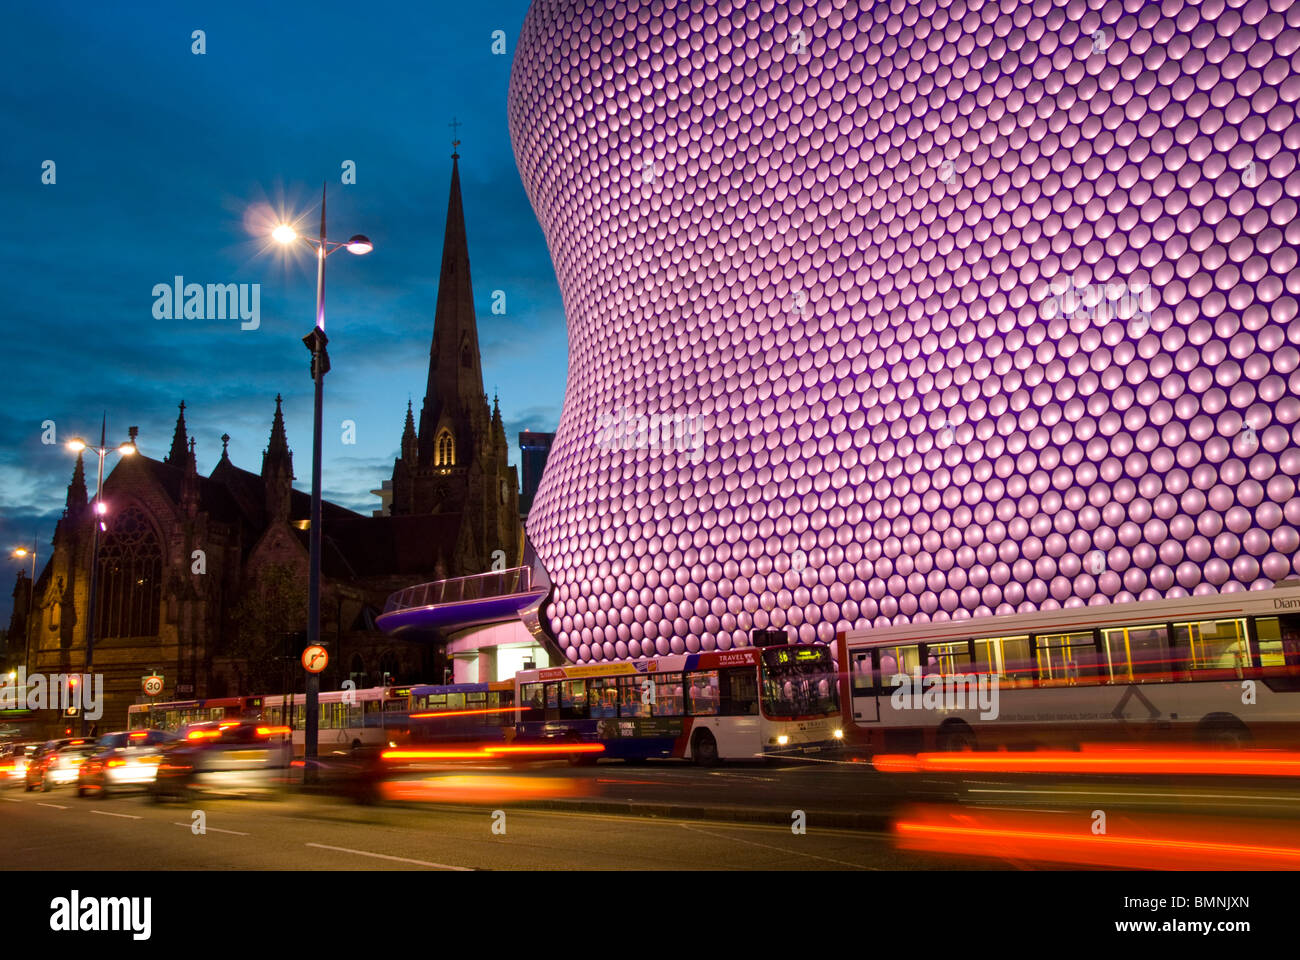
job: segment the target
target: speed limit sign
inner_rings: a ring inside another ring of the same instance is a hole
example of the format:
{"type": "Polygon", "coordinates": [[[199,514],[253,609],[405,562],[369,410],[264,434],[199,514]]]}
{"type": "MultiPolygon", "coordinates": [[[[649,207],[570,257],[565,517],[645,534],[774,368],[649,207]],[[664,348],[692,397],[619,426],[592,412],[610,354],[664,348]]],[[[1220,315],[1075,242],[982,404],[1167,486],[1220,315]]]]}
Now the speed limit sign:
{"type": "Polygon", "coordinates": [[[142,678],[142,687],[144,692],[147,696],[154,697],[162,694],[164,683],[164,679],[161,675],[153,674],[142,678]]]}

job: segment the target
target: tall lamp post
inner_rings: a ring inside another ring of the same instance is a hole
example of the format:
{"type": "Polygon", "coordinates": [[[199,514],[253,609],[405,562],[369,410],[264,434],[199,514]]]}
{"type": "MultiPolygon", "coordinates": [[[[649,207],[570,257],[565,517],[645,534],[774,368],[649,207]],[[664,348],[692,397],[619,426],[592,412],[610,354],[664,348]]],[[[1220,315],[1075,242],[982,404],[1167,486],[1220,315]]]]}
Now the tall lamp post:
{"type": "Polygon", "coordinates": [[[37,555],[37,537],[33,536],[33,548],[29,551],[24,547],[15,548],[12,552],[12,556],[19,559],[24,559],[30,556],[31,566],[31,575],[29,579],[29,594],[25,621],[23,666],[25,671],[30,653],[30,639],[34,597],[34,584],[37,555]]]}
{"type": "MultiPolygon", "coordinates": [[[[80,438],[75,438],[68,442],[68,449],[79,453],[88,450],[98,456],[97,478],[93,509],[95,522],[93,536],[86,631],[86,663],[85,672],[88,679],[93,675],[93,661],[97,599],[98,561],[98,550],[101,531],[106,531],[106,520],[107,508],[102,496],[104,465],[107,455],[115,450],[124,457],[136,453],[134,442],[128,441],[115,448],[107,448],[106,443],[106,414],[101,427],[101,437],[98,447],[90,447],[80,438]]],[[[85,711],[80,709],[80,733],[83,737],[87,733],[85,711]]]]}
{"type": "MultiPolygon", "coordinates": [[[[319,237],[315,239],[300,235],[292,226],[281,224],[274,229],[272,236],[279,243],[289,245],[300,238],[314,247],[317,261],[316,316],[314,328],[303,340],[311,355],[311,373],[314,384],[314,413],[311,512],[309,526],[309,580],[307,644],[312,647],[320,642],[320,574],[321,552],[321,479],[323,380],[330,367],[326,347],[324,303],[326,257],[344,247],[352,254],[363,255],[373,251],[373,243],[364,235],[354,235],[349,241],[328,241],[326,235],[326,192],[323,184],[319,237]]],[[[306,679],[304,748],[307,776],[311,777],[318,752],[319,696],[319,673],[308,672],[306,679]]]]}

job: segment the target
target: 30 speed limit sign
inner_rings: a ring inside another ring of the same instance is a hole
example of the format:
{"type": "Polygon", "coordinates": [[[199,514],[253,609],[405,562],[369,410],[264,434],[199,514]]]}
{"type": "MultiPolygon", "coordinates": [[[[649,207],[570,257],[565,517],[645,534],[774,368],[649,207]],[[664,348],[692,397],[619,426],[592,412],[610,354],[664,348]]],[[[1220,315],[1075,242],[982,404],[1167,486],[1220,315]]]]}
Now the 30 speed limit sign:
{"type": "Polygon", "coordinates": [[[151,697],[157,696],[162,693],[164,685],[164,680],[162,676],[155,674],[142,677],[142,687],[145,694],[151,697]]]}

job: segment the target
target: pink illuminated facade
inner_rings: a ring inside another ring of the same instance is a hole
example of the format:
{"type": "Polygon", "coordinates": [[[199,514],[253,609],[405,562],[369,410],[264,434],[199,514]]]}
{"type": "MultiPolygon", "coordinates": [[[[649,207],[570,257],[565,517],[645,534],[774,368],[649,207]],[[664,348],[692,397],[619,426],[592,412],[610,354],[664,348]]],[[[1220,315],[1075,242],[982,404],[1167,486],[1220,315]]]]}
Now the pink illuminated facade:
{"type": "Polygon", "coordinates": [[[936,2],[534,1],[518,41],[508,102],[516,161],[551,250],[569,321],[570,367],[564,414],[526,527],[556,587],[545,613],[564,653],[579,662],[736,647],[756,628],[783,627],[807,642],[840,630],[1266,587],[1300,569],[1300,342],[1296,151],[1300,144],[1300,7],[1285,1],[936,2]]]}

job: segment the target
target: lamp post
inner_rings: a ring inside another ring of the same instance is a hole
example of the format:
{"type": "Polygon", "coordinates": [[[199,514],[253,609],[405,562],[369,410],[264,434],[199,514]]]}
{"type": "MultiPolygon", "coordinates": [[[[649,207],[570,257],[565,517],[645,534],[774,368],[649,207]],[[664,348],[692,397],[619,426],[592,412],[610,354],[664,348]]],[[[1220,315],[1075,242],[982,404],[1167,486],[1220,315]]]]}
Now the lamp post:
{"type": "MultiPolygon", "coordinates": [[[[309,525],[309,572],[307,646],[314,646],[320,642],[320,608],[322,423],[323,391],[324,376],[330,368],[326,345],[324,303],[326,257],[344,247],[352,254],[363,255],[371,252],[374,246],[366,236],[356,235],[346,242],[326,240],[326,192],[323,184],[319,238],[315,239],[299,235],[291,225],[283,224],[276,227],[271,236],[285,246],[300,238],[314,247],[317,259],[316,316],[313,330],[302,340],[311,354],[311,373],[314,384],[314,411],[311,510],[309,525]]],[[[308,672],[306,679],[304,749],[307,777],[313,776],[313,762],[318,754],[319,694],[320,685],[319,674],[308,672]]]]}
{"type": "MultiPolygon", "coordinates": [[[[105,458],[114,449],[122,456],[132,455],[137,452],[134,443],[129,441],[111,449],[106,446],[106,414],[101,425],[101,438],[98,447],[90,447],[79,437],[68,442],[68,449],[78,453],[88,450],[98,456],[98,463],[96,487],[93,503],[94,524],[86,631],[86,664],[85,673],[88,678],[93,675],[93,661],[98,571],[98,550],[101,531],[106,531],[107,506],[103,503],[102,492],[105,458]]],[[[86,723],[85,710],[80,709],[80,735],[86,735],[86,723]]]]}
{"type": "MultiPolygon", "coordinates": [[[[13,550],[12,554],[15,558],[22,559],[31,556],[31,575],[29,579],[29,594],[25,621],[23,666],[25,671],[30,653],[30,639],[34,597],[34,584],[37,555],[37,538],[34,534],[32,550],[28,551],[25,547],[20,547],[13,550]]],[[[15,673],[10,679],[16,679],[15,673]]]]}

